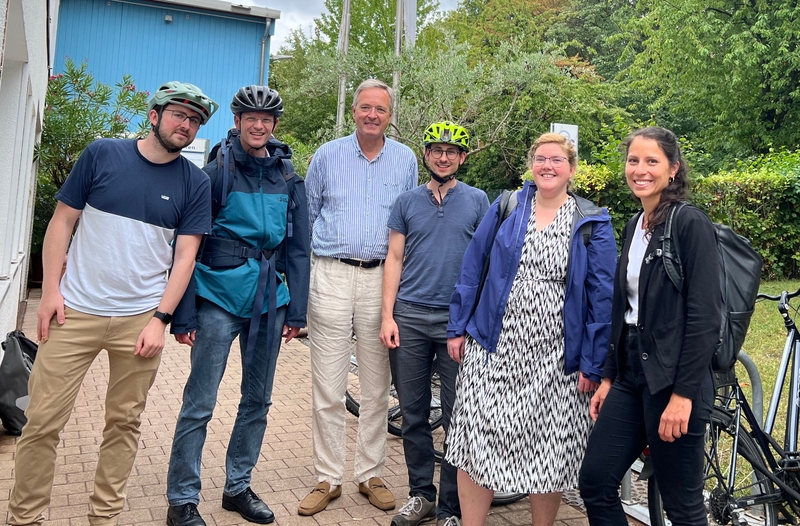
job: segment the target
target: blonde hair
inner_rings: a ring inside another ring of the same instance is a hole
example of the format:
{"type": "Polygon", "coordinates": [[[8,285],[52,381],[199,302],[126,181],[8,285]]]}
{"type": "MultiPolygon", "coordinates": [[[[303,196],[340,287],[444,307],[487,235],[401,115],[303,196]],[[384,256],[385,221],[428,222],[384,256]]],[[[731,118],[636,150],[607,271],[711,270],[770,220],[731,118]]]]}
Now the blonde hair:
{"type": "Polygon", "coordinates": [[[556,144],[560,146],[565,153],[570,165],[573,169],[577,167],[577,153],[573,143],[563,135],[556,133],[545,133],[535,140],[528,152],[527,157],[527,167],[532,170],[536,150],[541,146],[547,144],[556,144]]]}

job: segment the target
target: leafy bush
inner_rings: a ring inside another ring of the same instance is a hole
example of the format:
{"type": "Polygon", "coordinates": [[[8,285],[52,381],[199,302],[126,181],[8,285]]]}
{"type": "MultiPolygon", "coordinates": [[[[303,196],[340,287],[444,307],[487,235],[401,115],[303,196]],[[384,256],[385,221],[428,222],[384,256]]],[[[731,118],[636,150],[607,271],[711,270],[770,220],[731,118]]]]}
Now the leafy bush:
{"type": "Polygon", "coordinates": [[[764,277],[768,279],[785,278],[796,279],[800,274],[800,193],[800,151],[792,154],[783,153],[763,158],[735,170],[719,172],[699,180],[693,188],[692,202],[706,211],[713,220],[729,225],[739,234],[748,238],[764,259],[764,277]]]}
{"type": "Polygon", "coordinates": [[[125,75],[114,88],[99,82],[95,82],[86,62],[79,66],[67,57],[64,73],[49,77],[46,96],[41,143],[36,147],[35,155],[39,165],[32,243],[32,253],[40,252],[46,228],[56,206],[55,195],[67,178],[79,156],[90,143],[99,138],[105,138],[146,135],[149,124],[146,118],[139,122],[137,132],[131,132],[134,120],[146,113],[149,92],[138,91],[130,75],[125,75]]]}

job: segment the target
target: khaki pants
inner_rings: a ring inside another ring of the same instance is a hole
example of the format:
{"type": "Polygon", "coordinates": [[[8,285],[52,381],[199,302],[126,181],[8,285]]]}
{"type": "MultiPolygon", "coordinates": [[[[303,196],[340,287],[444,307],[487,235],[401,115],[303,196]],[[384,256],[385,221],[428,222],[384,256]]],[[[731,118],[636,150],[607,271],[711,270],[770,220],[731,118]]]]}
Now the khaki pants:
{"type": "Polygon", "coordinates": [[[15,483],[9,502],[8,524],[41,524],[44,520],[43,513],[50,503],[59,434],[69,419],[85,374],[101,350],[106,348],[109,359],[109,381],[105,404],[105,425],[95,476],[94,491],[90,497],[89,523],[93,525],[115,525],[124,506],[126,485],[138,450],[140,416],[145,407],[148,390],[155,379],[161,356],[147,359],[134,355],[135,345],[140,333],[152,318],[154,311],[127,317],[103,317],[86,314],[67,308],[65,325],[58,325],[54,317],[51,323],[49,340],[40,346],[29,382],[30,403],[26,411],[28,421],[17,444],[15,460],[15,483]]]}
{"type": "Polygon", "coordinates": [[[331,258],[312,256],[312,265],[309,296],[308,320],[312,381],[312,417],[314,465],[318,480],[329,482],[332,486],[341,485],[345,470],[346,452],[346,421],[345,396],[354,334],[361,393],[359,422],[355,458],[354,475],[356,482],[363,482],[382,475],[386,457],[386,436],[390,374],[388,353],[379,340],[381,321],[381,289],[383,266],[367,269],[350,266],[331,258]]]}

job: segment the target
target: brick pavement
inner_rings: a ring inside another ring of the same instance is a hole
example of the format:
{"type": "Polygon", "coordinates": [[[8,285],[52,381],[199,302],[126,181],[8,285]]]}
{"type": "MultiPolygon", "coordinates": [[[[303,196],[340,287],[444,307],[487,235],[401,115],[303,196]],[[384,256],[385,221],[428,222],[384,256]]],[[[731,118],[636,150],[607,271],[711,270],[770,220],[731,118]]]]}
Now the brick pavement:
{"type": "MultiPolygon", "coordinates": [[[[278,365],[268,427],[259,462],[254,471],[252,488],[273,508],[278,526],[369,525],[388,526],[394,512],[383,512],[371,506],[352,481],[344,484],[342,497],[332,502],[327,510],[312,517],[299,517],[296,512],[298,503],[315,484],[312,463],[310,364],[307,347],[298,341],[283,345],[278,365]]],[[[119,524],[165,525],[167,502],[165,496],[167,467],[176,417],[180,409],[182,390],[189,366],[189,350],[168,338],[158,376],[150,394],[143,421],[140,447],[127,491],[128,500],[119,524]]],[[[108,374],[106,354],[102,353],[86,376],[72,416],[61,435],[48,526],[75,526],[88,524],[86,516],[103,425],[103,406],[108,374]]],[[[220,390],[217,409],[209,425],[203,460],[200,512],[209,525],[246,525],[239,515],[222,509],[221,503],[226,447],[235,418],[239,395],[241,362],[238,353],[232,353],[220,390]]],[[[389,437],[385,478],[400,504],[407,496],[407,476],[400,438],[389,437]]],[[[16,438],[0,433],[0,517],[5,517],[13,476],[13,462],[16,438]]],[[[529,506],[526,499],[518,503],[493,508],[487,522],[489,526],[529,525],[531,520],[529,506]]],[[[563,502],[556,526],[579,526],[589,524],[580,511],[563,502]]],[[[23,327],[27,335],[35,337],[35,313],[38,306],[38,291],[32,291],[23,327]]],[[[348,414],[348,475],[352,476],[353,456],[357,419],[348,414]]]]}

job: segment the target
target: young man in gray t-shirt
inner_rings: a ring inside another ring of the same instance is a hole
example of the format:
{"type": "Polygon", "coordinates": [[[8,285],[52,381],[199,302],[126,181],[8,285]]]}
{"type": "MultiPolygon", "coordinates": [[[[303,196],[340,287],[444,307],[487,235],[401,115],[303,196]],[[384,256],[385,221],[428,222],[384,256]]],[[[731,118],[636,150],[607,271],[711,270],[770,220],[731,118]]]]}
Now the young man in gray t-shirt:
{"type": "Polygon", "coordinates": [[[464,128],[449,121],[431,124],[424,134],[424,163],[432,178],[427,183],[402,194],[396,200],[388,221],[390,235],[382,286],[382,312],[381,341],[389,350],[393,376],[403,416],[402,433],[410,487],[409,499],[392,521],[392,526],[415,526],[424,521],[438,519],[437,526],[459,526],[461,516],[456,481],[457,469],[442,460],[438,507],[436,503],[437,490],[433,483],[435,460],[429,417],[431,399],[430,378],[434,358],[438,359],[444,428],[448,429],[455,396],[455,383],[459,365],[448,356],[446,330],[449,314],[449,301],[458,277],[464,253],[476,229],[490,205],[485,193],[455,179],[456,173],[465,160],[469,144],[469,135],[464,128]]]}

